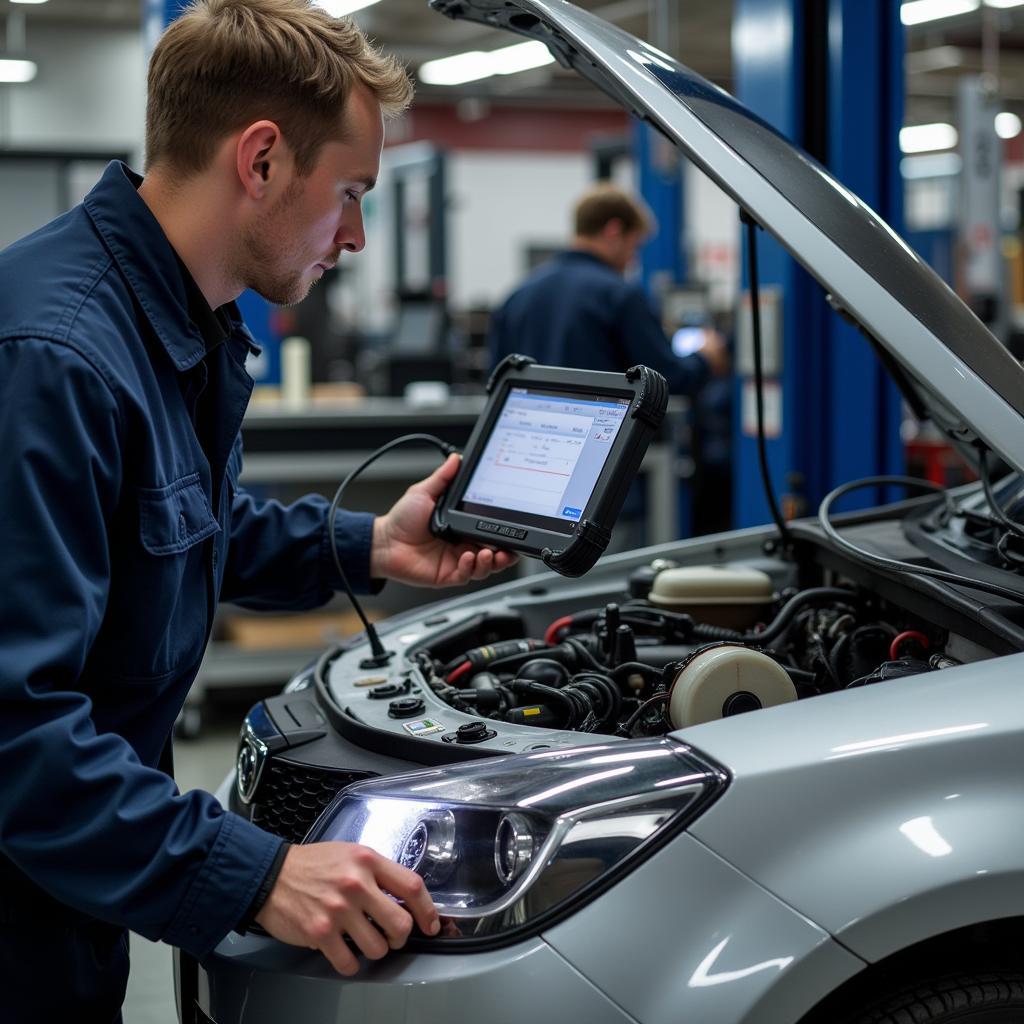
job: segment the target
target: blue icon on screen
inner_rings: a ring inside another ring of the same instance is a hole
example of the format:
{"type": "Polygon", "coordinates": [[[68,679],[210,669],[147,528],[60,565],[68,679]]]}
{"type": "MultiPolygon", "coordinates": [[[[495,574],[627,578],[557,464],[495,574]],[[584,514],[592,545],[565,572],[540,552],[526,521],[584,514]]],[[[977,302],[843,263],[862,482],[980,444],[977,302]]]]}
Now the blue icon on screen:
{"type": "Polygon", "coordinates": [[[575,519],[579,519],[582,513],[581,509],[565,506],[561,513],[563,517],[575,519]]]}

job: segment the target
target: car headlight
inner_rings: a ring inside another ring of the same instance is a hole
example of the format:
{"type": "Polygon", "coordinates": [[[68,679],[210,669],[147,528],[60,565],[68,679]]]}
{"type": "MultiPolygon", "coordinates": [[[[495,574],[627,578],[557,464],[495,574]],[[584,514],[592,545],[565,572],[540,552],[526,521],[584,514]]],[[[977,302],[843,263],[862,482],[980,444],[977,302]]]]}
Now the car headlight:
{"type": "Polygon", "coordinates": [[[421,874],[442,916],[448,918],[445,937],[477,938],[540,928],[597,894],[686,825],[720,793],[728,781],[725,772],[670,739],[650,739],[480,761],[356,784],[338,795],[311,830],[305,841],[339,840],[364,844],[421,874]]]}

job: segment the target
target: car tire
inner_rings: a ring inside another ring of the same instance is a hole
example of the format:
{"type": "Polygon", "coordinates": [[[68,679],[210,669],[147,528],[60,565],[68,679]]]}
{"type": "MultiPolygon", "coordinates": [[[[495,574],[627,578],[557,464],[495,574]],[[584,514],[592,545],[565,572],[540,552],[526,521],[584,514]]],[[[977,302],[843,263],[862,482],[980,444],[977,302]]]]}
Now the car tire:
{"type": "Polygon", "coordinates": [[[1024,974],[994,974],[956,975],[920,983],[890,995],[848,1018],[848,1024],[1019,1024],[1024,1018],[1024,974]]]}

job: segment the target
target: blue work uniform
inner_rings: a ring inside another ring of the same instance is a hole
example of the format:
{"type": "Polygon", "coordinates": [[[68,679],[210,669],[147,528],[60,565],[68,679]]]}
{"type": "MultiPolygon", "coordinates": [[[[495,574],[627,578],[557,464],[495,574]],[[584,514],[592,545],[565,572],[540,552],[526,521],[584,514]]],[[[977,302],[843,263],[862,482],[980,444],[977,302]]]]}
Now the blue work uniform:
{"type": "MultiPolygon", "coordinates": [[[[188,274],[137,189],[142,179],[114,162],[82,204],[0,254],[0,696],[0,1020],[116,1020],[127,976],[127,928],[203,957],[244,917],[281,846],[281,840],[223,809],[211,795],[195,790],[182,795],[158,765],[208,642],[218,599],[254,608],[310,609],[326,602],[340,584],[330,553],[326,499],[311,495],[289,506],[254,499],[237,484],[242,462],[239,429],[253,384],[243,364],[254,344],[233,306],[222,308],[223,340],[210,346],[189,316],[188,274]]],[[[372,516],[340,513],[335,532],[346,573],[355,588],[368,591],[372,516]]]]}
{"type": "Polygon", "coordinates": [[[693,398],[709,377],[707,361],[699,354],[676,358],[641,283],[625,279],[617,270],[591,253],[575,249],[563,252],[537,269],[518,287],[492,317],[489,339],[491,367],[513,352],[524,354],[543,364],[621,373],[633,365],[646,364],[666,377],[671,393],[693,398]]]}

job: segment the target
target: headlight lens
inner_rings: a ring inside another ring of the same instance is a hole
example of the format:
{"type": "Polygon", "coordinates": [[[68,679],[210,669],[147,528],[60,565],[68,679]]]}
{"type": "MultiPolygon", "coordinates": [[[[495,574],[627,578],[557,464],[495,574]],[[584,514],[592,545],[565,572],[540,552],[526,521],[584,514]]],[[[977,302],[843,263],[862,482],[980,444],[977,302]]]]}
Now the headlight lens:
{"type": "Polygon", "coordinates": [[[480,937],[541,925],[596,893],[657,846],[660,839],[685,826],[719,794],[728,780],[723,771],[670,739],[633,741],[475,762],[359,784],[346,789],[323,814],[304,842],[335,840],[361,843],[421,873],[441,914],[449,919],[446,936],[480,937]]]}

